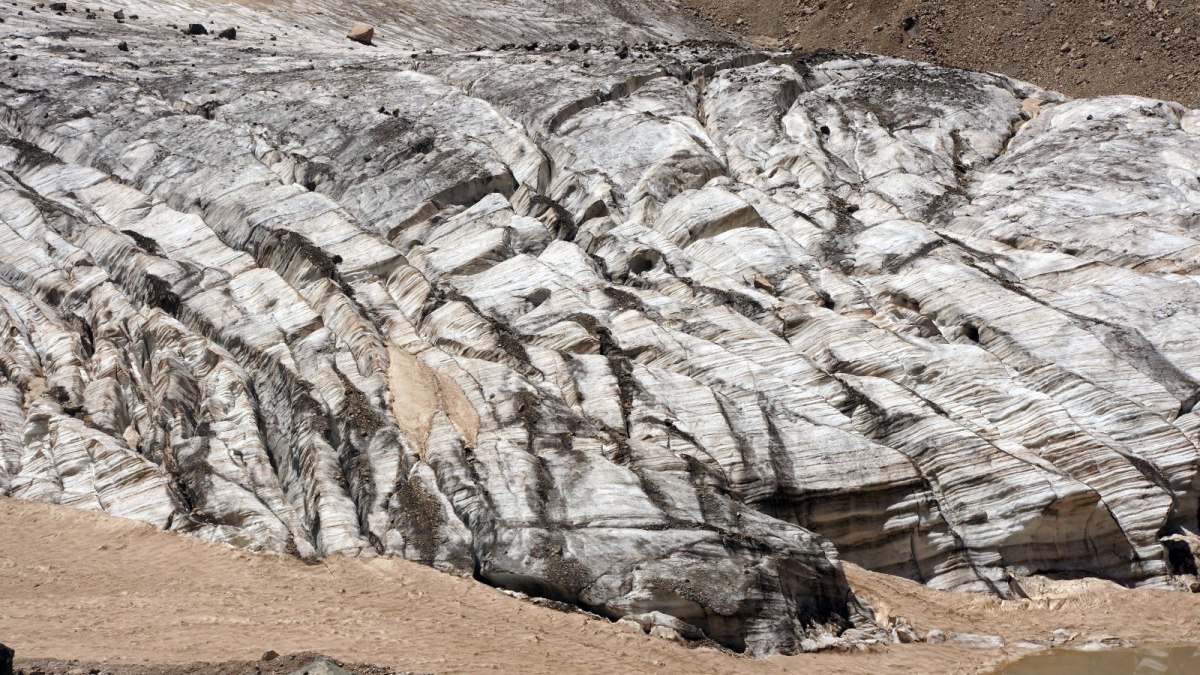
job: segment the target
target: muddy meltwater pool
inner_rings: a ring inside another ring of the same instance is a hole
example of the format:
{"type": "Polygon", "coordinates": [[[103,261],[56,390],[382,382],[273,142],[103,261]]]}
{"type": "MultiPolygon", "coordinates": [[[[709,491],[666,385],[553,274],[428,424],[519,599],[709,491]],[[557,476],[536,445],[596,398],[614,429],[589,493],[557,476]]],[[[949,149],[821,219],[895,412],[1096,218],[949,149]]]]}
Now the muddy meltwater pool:
{"type": "Polygon", "coordinates": [[[1061,649],[1033,655],[1003,666],[997,671],[997,675],[1071,675],[1075,674],[1098,675],[1194,675],[1200,672],[1200,646],[1180,647],[1146,647],[1090,651],[1061,649]]]}

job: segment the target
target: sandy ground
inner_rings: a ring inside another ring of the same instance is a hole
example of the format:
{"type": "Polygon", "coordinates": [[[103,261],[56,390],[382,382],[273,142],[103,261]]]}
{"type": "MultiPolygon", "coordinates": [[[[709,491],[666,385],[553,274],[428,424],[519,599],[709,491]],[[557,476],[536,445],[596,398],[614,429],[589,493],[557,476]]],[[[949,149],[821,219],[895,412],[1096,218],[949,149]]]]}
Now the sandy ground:
{"type": "Polygon", "coordinates": [[[1136,94],[1175,101],[1200,108],[1200,1],[1182,0],[681,0],[682,7],[724,29],[763,46],[872,52],[972,69],[996,71],[1074,96],[1136,94]]]}
{"type": "MultiPolygon", "coordinates": [[[[752,660],[707,647],[691,648],[623,629],[605,620],[561,612],[522,601],[474,581],[399,560],[331,558],[325,564],[307,565],[295,559],[253,554],[160,531],[135,522],[54,506],[0,498],[0,641],[16,650],[18,668],[34,659],[76,659],[109,665],[255,661],[268,649],[284,654],[313,650],[341,660],[417,672],[626,673],[877,673],[881,672],[982,673],[1002,659],[1025,653],[1020,648],[981,649],[955,645],[897,645],[862,653],[830,653],[752,660]]],[[[1081,633],[1080,637],[1111,635],[1137,642],[1200,642],[1200,596],[1158,591],[1126,591],[1101,582],[1059,582],[1056,600],[1010,602],[934,591],[914,583],[849,566],[850,582],[884,616],[904,616],[918,628],[1002,635],[1009,643],[1042,638],[1058,627],[1081,633]]],[[[186,672],[230,672],[229,666],[193,669],[186,672]]]]}

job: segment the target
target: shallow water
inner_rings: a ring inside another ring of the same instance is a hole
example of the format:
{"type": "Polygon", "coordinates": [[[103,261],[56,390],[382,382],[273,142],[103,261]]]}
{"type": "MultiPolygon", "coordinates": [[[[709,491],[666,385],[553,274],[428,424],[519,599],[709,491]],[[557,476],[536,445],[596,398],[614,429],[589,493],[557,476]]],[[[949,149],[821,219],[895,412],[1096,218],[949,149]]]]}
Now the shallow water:
{"type": "Polygon", "coordinates": [[[1063,649],[1032,655],[1001,668],[997,675],[1195,675],[1200,674],[1200,646],[1183,647],[1146,647],[1092,651],[1084,651],[1063,649]]]}

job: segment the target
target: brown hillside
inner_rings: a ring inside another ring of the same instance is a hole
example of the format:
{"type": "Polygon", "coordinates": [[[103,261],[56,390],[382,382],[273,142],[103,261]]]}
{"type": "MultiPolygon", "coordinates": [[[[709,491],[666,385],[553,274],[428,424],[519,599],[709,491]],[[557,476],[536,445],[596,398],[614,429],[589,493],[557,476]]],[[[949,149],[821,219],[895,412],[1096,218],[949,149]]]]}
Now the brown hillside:
{"type": "Polygon", "coordinates": [[[695,13],[759,45],[872,52],[966,68],[1000,72],[1075,96],[1133,94],[1178,101],[1195,108],[1200,104],[1200,3],[1190,0],[998,0],[991,2],[940,0],[765,0],[753,1],[715,0],[683,0],[695,13]]]}

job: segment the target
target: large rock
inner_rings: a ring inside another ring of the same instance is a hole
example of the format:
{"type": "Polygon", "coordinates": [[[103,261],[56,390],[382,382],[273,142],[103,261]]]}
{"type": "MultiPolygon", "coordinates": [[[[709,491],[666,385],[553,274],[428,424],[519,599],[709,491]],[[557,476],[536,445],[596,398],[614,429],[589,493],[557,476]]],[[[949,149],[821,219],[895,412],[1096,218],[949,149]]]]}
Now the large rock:
{"type": "MultiPolygon", "coordinates": [[[[1165,585],[1190,568],[1159,539],[1197,532],[1200,365],[1192,336],[1200,326],[1194,225],[1200,218],[1200,112],[1129,96],[1077,102],[1004,77],[879,58],[757,53],[714,47],[544,52],[364,53],[318,27],[273,51],[225,50],[140,29],[136,53],[65,55],[37,36],[66,19],[38,14],[0,26],[27,57],[0,85],[0,492],[133,518],[217,542],[300,555],[398,555],[610,616],[658,617],[652,624],[759,654],[819,649],[868,613],[849,591],[838,558],[945,588],[1010,594],[1011,579],[1034,573],[1090,573],[1131,585],[1165,585]]],[[[651,7],[636,26],[608,15],[587,39],[633,44],[677,30],[651,7]]],[[[412,42],[507,36],[466,21],[452,37],[434,20],[412,42]]],[[[270,7],[235,18],[246,39],[280,25],[270,7]]],[[[529,21],[552,27],[564,9],[552,2],[529,21]]],[[[111,22],[94,37],[117,41],[130,29],[111,22]]],[[[148,4],[148,23],[167,23],[171,9],[148,4]]],[[[214,4],[205,20],[235,22],[214,4]]]]}
{"type": "Polygon", "coordinates": [[[374,29],[371,25],[363,23],[357,23],[348,31],[347,36],[350,40],[361,43],[365,45],[371,45],[374,35],[374,29]]]}

